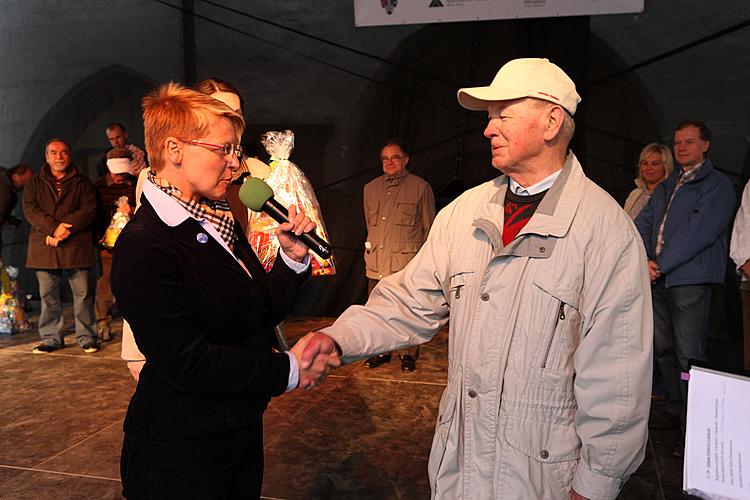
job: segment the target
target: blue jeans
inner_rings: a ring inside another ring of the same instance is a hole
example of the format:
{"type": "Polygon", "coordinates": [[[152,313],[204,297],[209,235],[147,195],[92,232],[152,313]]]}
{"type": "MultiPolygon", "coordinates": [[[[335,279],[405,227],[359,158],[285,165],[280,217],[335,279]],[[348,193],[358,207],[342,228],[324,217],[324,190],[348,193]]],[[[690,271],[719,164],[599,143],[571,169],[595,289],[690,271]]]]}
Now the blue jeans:
{"type": "Polygon", "coordinates": [[[94,316],[94,287],[92,268],[81,268],[77,269],[55,270],[37,270],[36,274],[38,279],[41,302],[41,311],[39,320],[38,329],[44,344],[60,347],[64,345],[63,330],[64,319],[60,294],[60,284],[63,277],[67,279],[73,294],[76,341],[82,347],[89,343],[97,340],[94,316]]]}
{"type": "Polygon", "coordinates": [[[654,346],[660,370],[661,369],[667,394],[668,409],[680,417],[684,427],[685,409],[687,397],[687,382],[681,381],[680,372],[688,370],[688,360],[706,360],[705,350],[709,319],[712,292],[711,285],[688,285],[665,288],[664,278],[660,278],[652,287],[652,295],[654,318],[654,346]]]}

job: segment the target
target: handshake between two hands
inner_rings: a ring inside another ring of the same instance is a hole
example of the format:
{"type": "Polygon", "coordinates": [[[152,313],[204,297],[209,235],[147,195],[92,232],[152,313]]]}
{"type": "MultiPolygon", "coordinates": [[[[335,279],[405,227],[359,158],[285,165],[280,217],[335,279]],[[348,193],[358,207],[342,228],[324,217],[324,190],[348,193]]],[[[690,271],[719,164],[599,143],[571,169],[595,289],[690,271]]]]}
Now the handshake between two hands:
{"type": "Polygon", "coordinates": [[[290,350],[297,360],[299,368],[299,380],[298,387],[306,390],[310,390],[319,385],[326,379],[331,369],[341,366],[338,348],[334,340],[325,334],[318,332],[311,332],[297,342],[290,350]]]}

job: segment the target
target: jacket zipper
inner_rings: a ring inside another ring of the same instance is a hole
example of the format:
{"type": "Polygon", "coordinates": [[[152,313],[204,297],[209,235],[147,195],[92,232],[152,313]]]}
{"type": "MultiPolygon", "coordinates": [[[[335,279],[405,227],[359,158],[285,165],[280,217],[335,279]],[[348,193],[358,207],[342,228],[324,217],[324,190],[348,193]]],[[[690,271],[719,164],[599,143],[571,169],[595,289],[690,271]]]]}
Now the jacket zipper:
{"type": "Polygon", "coordinates": [[[565,303],[560,300],[557,316],[555,321],[547,343],[542,365],[541,364],[542,369],[547,367],[547,363],[551,349],[557,327],[560,321],[564,321],[566,317],[564,309],[565,303]]]}

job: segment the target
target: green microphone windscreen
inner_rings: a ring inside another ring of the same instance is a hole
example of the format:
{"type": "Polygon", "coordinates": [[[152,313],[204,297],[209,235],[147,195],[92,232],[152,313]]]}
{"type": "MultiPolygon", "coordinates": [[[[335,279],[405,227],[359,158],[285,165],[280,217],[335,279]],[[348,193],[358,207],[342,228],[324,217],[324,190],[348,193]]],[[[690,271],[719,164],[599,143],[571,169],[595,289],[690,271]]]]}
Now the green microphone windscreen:
{"type": "Polygon", "coordinates": [[[263,207],[266,202],[273,197],[273,189],[261,179],[252,177],[245,180],[239,191],[239,198],[244,205],[255,212],[259,212],[263,211],[263,207]]]}

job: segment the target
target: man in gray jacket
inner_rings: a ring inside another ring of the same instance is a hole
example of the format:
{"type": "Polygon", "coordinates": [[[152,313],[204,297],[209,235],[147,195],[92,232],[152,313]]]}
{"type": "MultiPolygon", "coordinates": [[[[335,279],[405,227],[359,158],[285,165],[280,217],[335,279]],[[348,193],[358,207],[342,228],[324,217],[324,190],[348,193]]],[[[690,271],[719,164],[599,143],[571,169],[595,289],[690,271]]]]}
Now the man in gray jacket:
{"type": "Polygon", "coordinates": [[[644,457],[650,401],[653,323],[645,251],[633,223],[613,199],[584,175],[582,168],[568,146],[574,131],[573,115],[580,100],[572,81],[560,68],[545,59],[517,59],[502,67],[490,86],[458,90],[458,101],[467,109],[487,111],[490,120],[483,134],[490,140],[493,166],[506,174],[467,191],[437,215],[425,245],[403,271],[382,280],[365,306],[351,306],[334,324],[312,338],[301,364],[305,367],[316,354],[341,350],[344,363],[375,353],[427,342],[450,319],[448,383],[442,398],[428,468],[433,498],[493,499],[497,498],[614,499],[644,457]]]}

